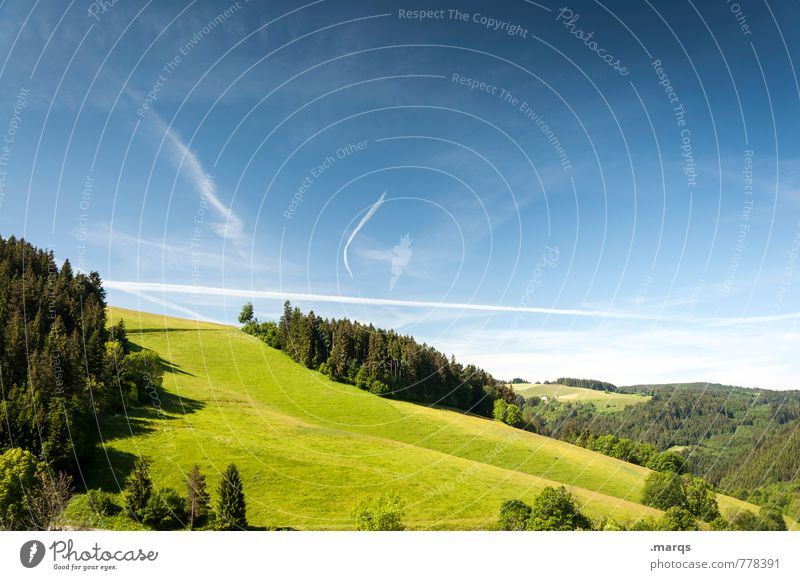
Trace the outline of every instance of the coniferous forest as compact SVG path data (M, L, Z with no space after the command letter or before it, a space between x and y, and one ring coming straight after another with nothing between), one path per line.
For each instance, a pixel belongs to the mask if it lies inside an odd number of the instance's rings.
M495 400L500 399L512 404L518 397L512 389L496 380L486 371L473 365L463 365L426 344L419 344L411 337L346 319L323 319L311 311L306 315L287 301L278 322L260 322L254 318L252 304L246 304L240 317L244 331L262 338L268 345L282 350L294 360L311 369L319 371L335 380L355 385L376 394L419 403L436 404L465 410L487 417L492 417Z
M105 292L98 272L75 273L68 259L58 268L53 254L11 237L7 241L0 237L0 283L4 289L0 296L0 385L3 394L0 403L0 452L11 447L21 448L31 452L53 469L74 473L98 437L99 418L146 399L148 391L159 388L163 371L156 353L140 350L134 353L126 337L124 321L107 328Z

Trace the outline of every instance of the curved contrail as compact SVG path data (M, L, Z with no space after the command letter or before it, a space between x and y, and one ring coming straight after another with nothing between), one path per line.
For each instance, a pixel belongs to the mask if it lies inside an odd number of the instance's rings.
M349 246L356 235L373 216L382 204L383 203L387 192L384 192L380 197L369 209L365 215L351 233L345 245L343 252L343 258L345 267L352 280L353 275L349 266L348 253Z

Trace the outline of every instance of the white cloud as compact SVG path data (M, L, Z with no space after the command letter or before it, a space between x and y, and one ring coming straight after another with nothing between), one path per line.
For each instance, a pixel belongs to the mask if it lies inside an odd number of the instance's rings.
M574 376L606 380L618 385L681 382L710 382L750 387L778 389L800 388L800 365L794 352L800 338L800 332L765 329L749 325L733 332L716 328L646 328L626 329L602 327L571 332L540 330L482 330L473 334L475 338L467 342L441 341L436 347L489 369L502 379L519 376L534 380L553 380L561 376Z

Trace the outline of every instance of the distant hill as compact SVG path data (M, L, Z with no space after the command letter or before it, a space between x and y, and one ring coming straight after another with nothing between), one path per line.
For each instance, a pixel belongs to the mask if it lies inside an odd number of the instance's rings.
M576 387L553 383L549 384L512 384L515 391L526 399L532 397L546 398L553 401L568 402L580 401L593 403L599 412L612 412L621 410L631 405L647 402L651 398L645 395L613 392Z
M797 483L800 477L800 390L776 391L746 388L710 383L681 383L683 384L637 385L619 388L624 393L648 395L652 399L644 405L629 408L624 413L597 417L592 420L591 431L599 433L613 433L633 440L652 443L661 449L679 446L690 461L693 471L729 492L746 496L764 484Z

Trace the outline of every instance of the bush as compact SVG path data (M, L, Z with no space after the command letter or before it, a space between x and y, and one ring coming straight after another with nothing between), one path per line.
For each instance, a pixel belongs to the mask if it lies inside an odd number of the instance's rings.
M129 392L130 400L141 403L146 402L149 397L155 396L163 381L163 369L160 358L155 352L144 350L125 355L120 366L120 382L126 385Z
M694 477L688 484L686 491L686 506L689 512L706 522L711 522L720 516L720 514L715 494L709 484L701 478Z
M682 477L676 473L670 472L654 472L647 477L644 485L641 502L645 505L664 510L674 507L686 508L687 500Z
M719 516L713 520L709 524L711 531L724 531L730 529L730 524L723 516Z
M741 531L757 531L761 529L761 522L758 516L751 511L746 510L737 513L732 516L730 520L730 526L732 530Z
M684 468L685 460L682 456L672 452L663 452L653 457L648 464L647 467L654 471L661 472L665 472L680 473Z
M534 499L527 530L550 531L587 530L591 529L591 521L579 511L571 494L564 486L557 488L547 487Z
M120 513L123 508L117 503L115 495L99 489L91 489L86 494L86 500L95 512L102 516L114 516Z
M117 529L136 530L141 528L137 523L128 518L121 506L119 498L110 493L90 489L90 493L74 495L61 516L61 524L70 527L80 529ZM95 496L94 504L89 498L93 491ZM107 513L101 513L98 509L99 504L101 509ZM95 494L99 492L101 494L100 498Z
M30 518L29 495L36 484L36 473L37 465L35 456L28 451L18 448L10 448L0 456L0 529L25 529Z
M505 400L499 399L494 400L493 414L493 418L512 426L517 426L523 421L522 413L517 405L507 403Z
M668 531L695 531L699 529L697 521L694 515L684 508L675 506L667 509L665 514L662 518L659 526L661 530Z
M516 531L525 530L532 511L530 506L520 500L508 500L503 503L500 509L499 526L501 530L508 531Z
M381 395L385 394L390 391L390 387L381 381L379 380L375 379L370 382L369 391L374 394Z
M609 516L602 519L597 527L598 530L603 531L626 531L625 525L619 522L612 517Z
M398 494L391 492L372 498L359 500L353 511L356 529L360 531L400 531L405 529L402 519L405 511L405 503Z
M760 525L761 523L760 529L764 531L786 531L787 529L783 515L780 509L774 506L765 506L760 509L759 515Z
M150 495L146 505L142 512L142 522L156 530L176 530L185 527L186 516L185 507L185 499L180 496L174 489L164 488Z
M643 518L637 521L630 527L631 531L655 531L659 529L658 523L655 519L651 518Z

